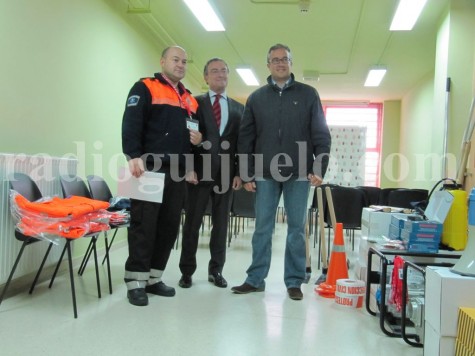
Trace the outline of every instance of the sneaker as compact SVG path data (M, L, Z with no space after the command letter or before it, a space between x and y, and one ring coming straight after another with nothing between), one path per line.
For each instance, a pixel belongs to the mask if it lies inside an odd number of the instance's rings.
M127 296L130 304L137 306L144 306L148 305L148 297L146 293L144 288L135 288L137 289L132 289L127 291Z
M221 273L217 272L218 273L210 273L208 276L208 281L212 283L214 283L215 286L222 288L226 288L227 286L227 282L224 278Z
M160 282L151 285L147 285L145 288L145 292L161 296L167 297L171 297L175 295L175 289L166 285L166 284L160 281Z
M265 287L259 287L259 288L251 286L251 285L247 283L243 283L242 285L233 287L230 289L236 294L247 294L253 292L263 292L265 289Z
M303 294L300 289L301 288L294 287L293 288L289 288L287 289L289 297L293 300L302 300L303 298Z

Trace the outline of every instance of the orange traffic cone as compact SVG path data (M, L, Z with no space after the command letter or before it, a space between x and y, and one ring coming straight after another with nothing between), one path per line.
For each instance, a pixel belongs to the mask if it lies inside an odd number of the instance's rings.
M336 281L339 279L348 279L348 270L345 249L343 235L343 223L336 223L336 227L333 245L326 279L326 282L322 283L315 288L315 291L321 296L328 298L334 298L336 290Z

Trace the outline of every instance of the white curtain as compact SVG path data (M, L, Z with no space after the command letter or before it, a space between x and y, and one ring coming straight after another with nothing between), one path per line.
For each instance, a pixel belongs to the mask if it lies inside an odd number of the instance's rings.
M331 148L329 165L325 176L324 183L329 183L344 186L359 186L364 185L365 173L366 130L366 127L354 126L329 126L332 139L332 144Z

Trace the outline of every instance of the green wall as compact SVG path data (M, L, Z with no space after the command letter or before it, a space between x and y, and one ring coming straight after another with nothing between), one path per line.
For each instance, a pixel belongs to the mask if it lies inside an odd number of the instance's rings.
M160 70L159 64L160 54L166 44L151 42L146 33L138 33L133 23L136 18L118 10L118 1L92 0L17 0L0 2L0 46L2 53L0 72L0 114L2 122L0 133L0 152L35 154L42 153L54 156L76 156L79 160L78 175L98 174L107 179L113 193L116 189L115 177L118 165L123 165L125 161L121 152L121 121L126 98L129 90L135 81ZM84 245L75 250L75 256L81 255ZM120 234L125 237L125 228Z
M435 71L403 97L401 107L401 121L399 151L403 160L398 166L400 175L399 186L430 189L439 180L445 177L456 178L457 162L460 158L462 139L468 120L468 115L475 87L474 79L475 69L475 2L467 0L452 0L445 16L441 19L437 39L435 66ZM450 78L451 90L447 91L447 78ZM444 152L446 152L446 164L444 169Z
M392 101L385 101L383 107L383 117L382 140L380 186L382 188L386 188L399 187L394 177L398 178L399 174L398 160L395 155L399 150L400 119L401 115L401 101L397 100Z

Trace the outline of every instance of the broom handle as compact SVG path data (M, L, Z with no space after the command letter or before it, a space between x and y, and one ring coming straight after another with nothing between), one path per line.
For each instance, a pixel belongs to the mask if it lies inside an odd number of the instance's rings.
M331 188L327 186L325 189L328 203L331 221L332 227L334 229L336 229L336 218L335 214L333 201L331 192Z
M325 238L324 223L324 214L323 201L322 188L318 186L317 191L318 216L320 229L320 233L321 249L320 247L322 262L322 268L327 268L327 251Z

